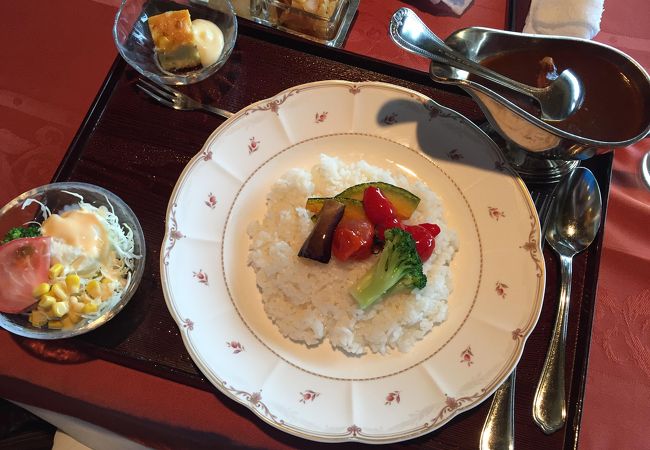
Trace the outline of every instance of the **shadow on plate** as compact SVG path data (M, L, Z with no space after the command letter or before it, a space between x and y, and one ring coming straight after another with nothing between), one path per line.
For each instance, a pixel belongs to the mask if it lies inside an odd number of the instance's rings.
M416 100L400 100L387 101L381 108L377 116L377 122L382 127L387 127L402 123L415 122L418 145L432 160L449 162L457 164L471 165L480 169L492 172L503 172L505 160L497 144L476 125L455 111L442 106L431 100L424 102ZM470 153L480 151L493 151L495 158L474 158Z

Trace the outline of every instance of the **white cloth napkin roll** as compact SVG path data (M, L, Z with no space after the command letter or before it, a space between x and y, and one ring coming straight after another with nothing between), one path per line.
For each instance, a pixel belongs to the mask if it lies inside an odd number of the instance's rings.
M600 23L603 11L604 0L532 0L530 8L523 31L525 33L568 36L592 39L600 30Z

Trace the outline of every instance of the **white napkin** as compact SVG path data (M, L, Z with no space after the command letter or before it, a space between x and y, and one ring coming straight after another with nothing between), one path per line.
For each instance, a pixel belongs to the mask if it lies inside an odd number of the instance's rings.
M532 0L530 8L523 31L525 33L568 36L592 39L600 30L600 23L603 10L604 0Z

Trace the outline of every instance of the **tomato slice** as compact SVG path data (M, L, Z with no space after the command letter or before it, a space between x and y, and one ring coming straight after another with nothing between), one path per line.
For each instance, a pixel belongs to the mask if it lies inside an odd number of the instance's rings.
M35 287L40 283L48 281L48 273L50 265L50 237L38 237L36 238L24 238L14 240L0 246L0 287L0 311L7 313L18 313L35 303L37 299L33 297L32 293Z
M418 225L428 230L434 238L439 235L441 231L440 227L436 224L427 223L423 223Z
M422 262L426 261L432 254L435 248L435 240L429 230L420 225L414 225L410 226L406 226L405 230L410 233L415 241L417 253L418 253Z
M363 200L363 204L366 215L372 224L380 224L385 223L391 218L395 217L395 211L391 202L385 196L380 189L373 187L369 187L364 191Z
M382 243L385 239L385 234L384 236L385 231L391 228L397 228L404 229L404 226L397 217L392 217L384 222L376 224L375 231L375 235Z
M339 261L346 261L350 259L361 260L369 257L372 253L372 249L374 229L370 223L364 220L354 220L356 219L347 220L343 219L339 224L335 230L332 247L332 253Z

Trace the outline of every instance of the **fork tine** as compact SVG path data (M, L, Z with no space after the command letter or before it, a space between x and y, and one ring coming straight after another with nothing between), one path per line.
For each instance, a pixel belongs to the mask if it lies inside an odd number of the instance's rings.
M535 205L537 209L541 227L541 231L542 237L544 237L549 214L550 210L550 206L553 200L553 196L551 192L541 192L535 202Z
M539 191L532 191L531 194L534 204L537 210L539 210L539 206L538 204L541 194Z
M551 194L547 194L545 197L544 201L540 210L541 211L545 213L548 212L549 209L552 202L553 197Z
M175 89L167 85L163 84L156 84L157 87L161 90L166 92L170 95L176 96L180 96L184 94Z
M541 230L542 232L542 236L545 236L547 226L549 219L551 207L554 197L551 192L546 195L545 201L543 205L541 210L542 212L540 216L542 219L542 226Z
M137 82L138 84L142 84L148 87L154 87L158 86L158 84L147 78L142 76L139 76Z
M163 84L159 84L144 77L140 77L135 85L149 95L159 101L177 110L194 110L201 109L226 119L232 117L233 113L208 105L204 105L199 101L183 93Z
M169 107L174 108L175 108L175 106L173 102L166 98L164 98L159 95L143 85L139 84L135 85L141 90L159 102Z
M151 91L158 93L161 96L169 100L169 101L173 101L174 95L165 90L161 89L162 86L149 80L141 78L139 81L138 86L142 85L146 87Z
M150 87L155 90L168 97L184 95L178 91L164 84L160 84L153 81L149 79L143 78L141 76L140 81L142 81Z

